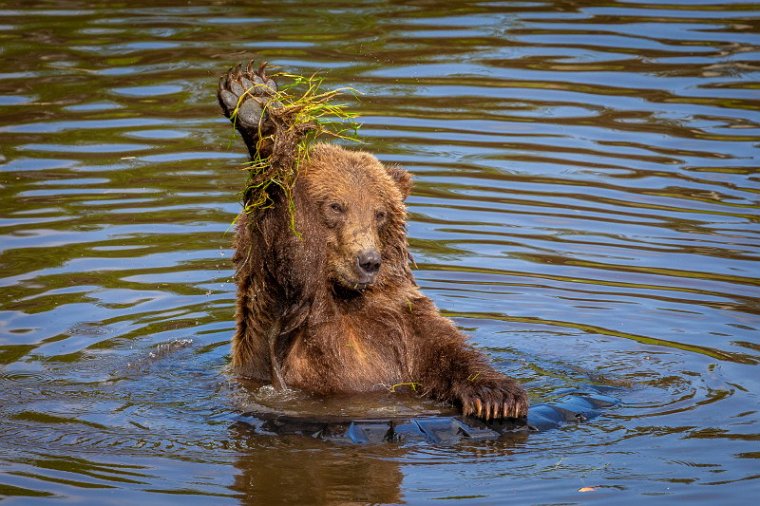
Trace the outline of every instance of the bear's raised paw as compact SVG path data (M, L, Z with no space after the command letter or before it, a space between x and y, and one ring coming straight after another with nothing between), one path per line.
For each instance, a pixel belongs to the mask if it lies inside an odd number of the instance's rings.
M238 130L261 130L263 126L262 118L269 107L275 107L280 105L271 98L277 93L277 84L265 73L266 63L262 63L256 70L253 65L255 63L251 60L245 68L239 65L230 69L219 81L217 96L225 116L231 119Z

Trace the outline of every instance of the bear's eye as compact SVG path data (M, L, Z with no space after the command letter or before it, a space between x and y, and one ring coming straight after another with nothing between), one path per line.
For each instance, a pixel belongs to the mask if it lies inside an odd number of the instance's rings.
M329 207L331 211L332 211L336 213L343 213L344 211L344 207L339 203L331 203Z
M387 215L385 211L381 210L377 210L375 214L376 219L378 222L382 222L385 221Z

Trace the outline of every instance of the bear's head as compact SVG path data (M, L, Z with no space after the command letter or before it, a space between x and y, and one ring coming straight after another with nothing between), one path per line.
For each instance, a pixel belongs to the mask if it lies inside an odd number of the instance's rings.
M335 291L358 294L373 286L396 282L409 277L408 262L409 257L406 240L406 213L404 201L411 191L411 178L408 172L398 167L385 167L376 157L364 152L350 151L334 145L318 144L311 149L308 160L301 169L296 187L297 227L303 233L306 257L299 260L309 262L313 275L322 277Z

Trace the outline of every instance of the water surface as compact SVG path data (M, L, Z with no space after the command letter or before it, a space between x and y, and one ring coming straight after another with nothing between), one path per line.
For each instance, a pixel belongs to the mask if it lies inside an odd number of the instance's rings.
M672 502L742 504L759 491L760 220L760 4L736 0L677 2L603 1L459 2L447 6L426 2L213 2L75 2L0 1L0 493L10 504L61 501L76 503L403 503L542 504ZM298 74L321 72L330 87L350 86L363 93L354 106L362 115L364 148L413 172L417 184L409 203L409 232L419 284L491 357L497 368L524 381L534 402L548 401L562 388L589 385L613 390L622 403L596 420L523 437L455 445L339 445L297 437L260 437L234 421L237 413L261 400L227 372L235 299L230 258L231 225L238 211L245 150L215 104L216 79L225 68L256 55ZM371 405L378 412L433 413L437 407L389 397ZM351 415L357 404L299 398L305 408Z

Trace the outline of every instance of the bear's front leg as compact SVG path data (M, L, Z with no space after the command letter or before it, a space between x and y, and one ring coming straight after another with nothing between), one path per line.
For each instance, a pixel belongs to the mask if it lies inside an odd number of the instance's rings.
M467 344L465 337L450 320L440 315L437 309L427 297L420 297L413 303L414 327L419 348L415 362L415 367L421 386L431 397L457 405L464 415L473 415L486 420L506 418L521 418L527 416L528 406L527 394L517 381L495 370L489 363L485 355Z

